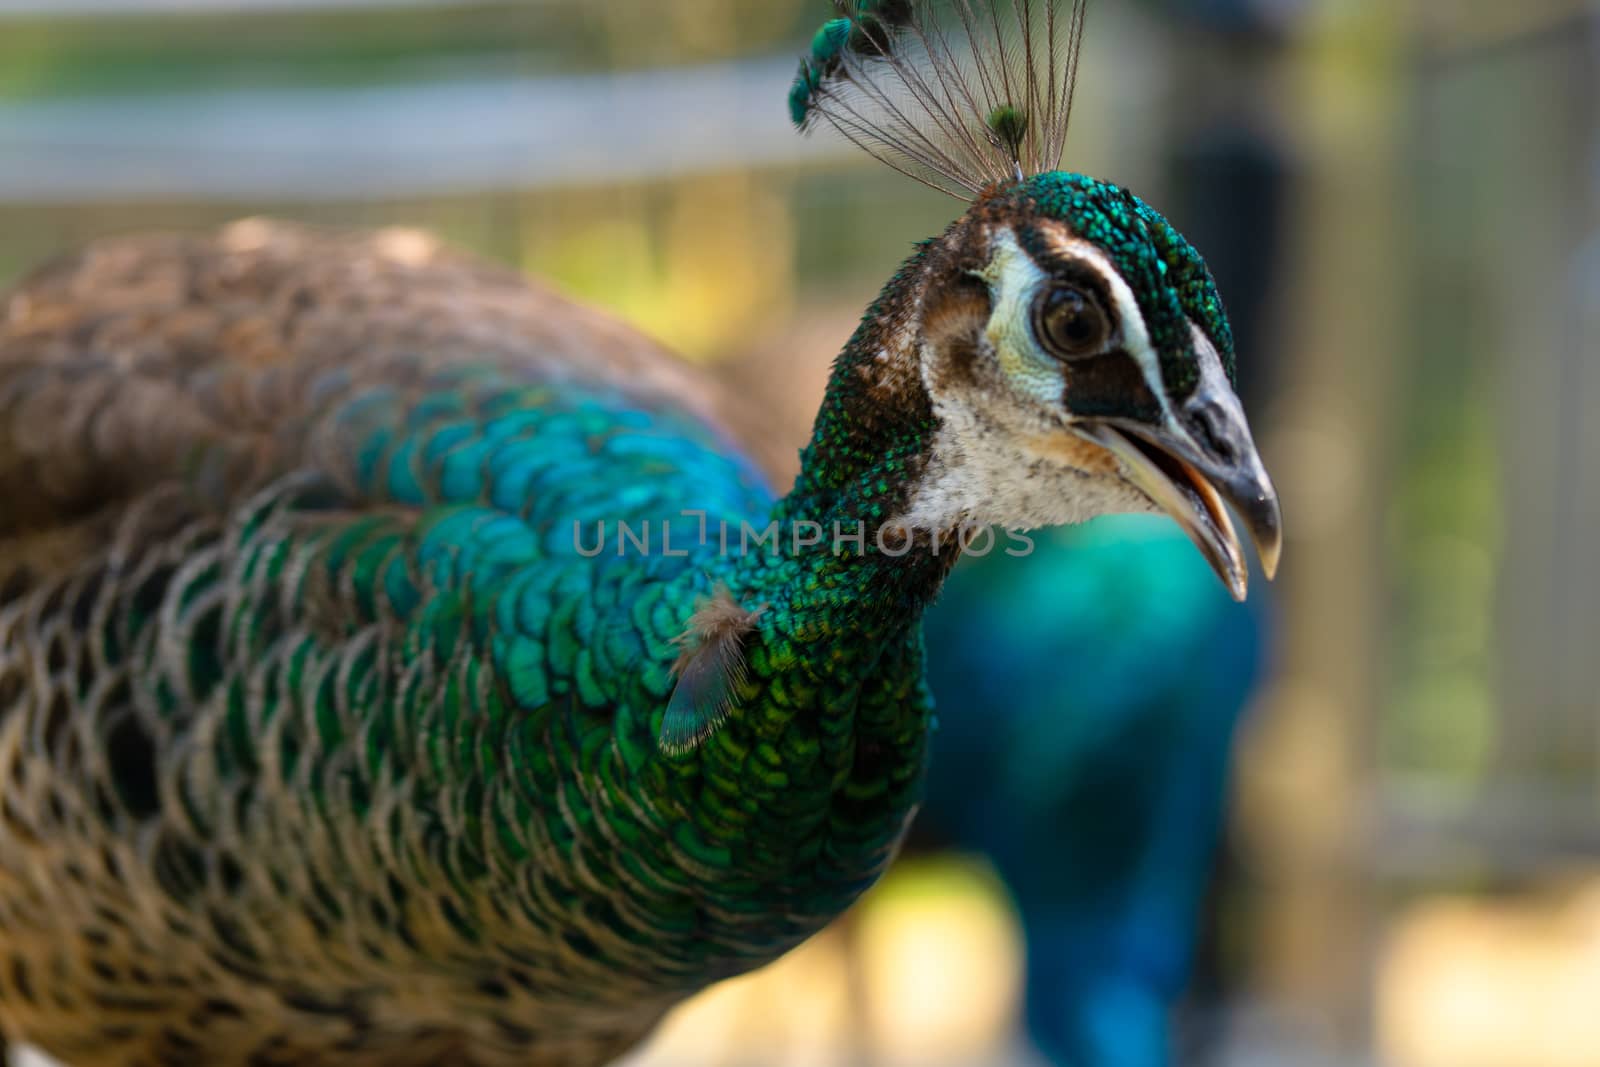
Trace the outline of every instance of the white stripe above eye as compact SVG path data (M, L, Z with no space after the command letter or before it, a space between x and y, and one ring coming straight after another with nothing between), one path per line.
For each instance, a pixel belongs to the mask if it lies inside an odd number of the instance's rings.
M1202 388L1209 386L1215 388L1219 384L1224 391L1233 392L1233 387L1229 382L1219 354L1214 344L1201 327L1191 319L1188 320L1197 361L1200 367Z
M1139 304L1132 290L1105 253L1098 247L1080 238L1067 238L1051 242L1054 255L1076 260L1093 269L1102 278L1116 305L1124 348L1139 368L1148 388L1157 399L1167 420L1172 422L1172 409L1162 378L1159 358L1153 347Z

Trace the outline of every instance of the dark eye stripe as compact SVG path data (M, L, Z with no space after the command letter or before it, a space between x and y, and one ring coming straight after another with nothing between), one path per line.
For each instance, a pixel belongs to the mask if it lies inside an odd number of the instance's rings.
M1064 406L1073 414L1092 417L1114 416L1156 422L1160 420L1161 412L1159 401L1151 391L1138 364L1128 352L1118 349L1095 359L1072 364L1066 368L1066 386L1063 397Z

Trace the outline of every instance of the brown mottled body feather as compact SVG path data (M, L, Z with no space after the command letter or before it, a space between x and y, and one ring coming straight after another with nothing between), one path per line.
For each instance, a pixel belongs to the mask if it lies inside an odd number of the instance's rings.
M728 427L731 407L697 374L636 332L504 272L442 249L417 233L341 234L250 220L213 235L111 238L37 273L10 293L0 320L0 792L0 836L12 852L0 864L0 1033L42 1042L72 1067L164 1067L198 1062L185 1034L208 1033L207 1063L222 1067L595 1067L621 1054L655 1024L665 1004L649 1003L586 1021L577 1007L563 1037L533 1043L451 1010L449 984L418 971L386 990L376 1020L360 1004L280 1003L281 996L203 956L172 958L183 937L145 936L190 921L148 889L143 863L160 843L108 839L98 855L76 855L38 828L77 826L76 841L94 840L94 785L125 752L92 731L113 732L128 665L106 663L78 631L147 585L176 583L193 553L221 537L227 514L255 489L290 470L340 474L317 461L313 414L335 395L380 383L402 389L460 361L532 378L599 380ZM79 773L82 788L59 788L64 773ZM283 1019L283 1028L261 1033L262 1020ZM323 956L341 960L346 950L324 945Z
M82 559L84 547L103 542L120 503L174 476L234 493L299 464L307 446L305 427L312 405L325 402L332 368L353 387L376 382L402 386L464 359L515 369L540 378L580 376L659 396L714 423L737 430L741 415L707 380L629 327L528 283L522 276L455 253L419 231L333 232L262 220L246 220L205 236L141 236L107 239L35 273L8 294L0 321L0 566L0 591L22 580L18 571L54 574Z

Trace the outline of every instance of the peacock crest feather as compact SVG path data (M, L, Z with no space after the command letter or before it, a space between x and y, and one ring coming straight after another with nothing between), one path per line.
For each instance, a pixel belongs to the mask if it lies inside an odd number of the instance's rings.
M837 0L838 15L817 32L790 91L791 119L804 131L823 123L898 172L961 199L970 199L996 184L1054 170L1063 155L1088 0Z

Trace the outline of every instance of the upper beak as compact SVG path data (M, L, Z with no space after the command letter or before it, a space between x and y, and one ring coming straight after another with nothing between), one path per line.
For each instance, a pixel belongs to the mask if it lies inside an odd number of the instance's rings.
M1124 476L1178 523L1192 539L1237 601L1245 600L1248 588L1248 571L1240 540L1223 502L1232 506L1244 522L1270 581L1276 574L1282 547L1282 521L1277 493L1262 463L1237 398L1229 391L1206 383L1177 413L1171 424L1159 427L1124 419L1086 419L1073 424L1076 432L1111 452L1120 461Z

